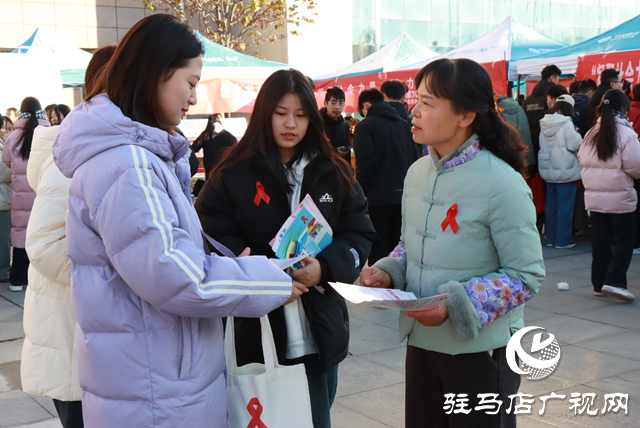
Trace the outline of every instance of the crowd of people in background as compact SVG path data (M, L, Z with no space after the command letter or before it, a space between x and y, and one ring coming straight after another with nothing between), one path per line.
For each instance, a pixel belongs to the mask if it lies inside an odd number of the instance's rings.
M529 168L531 182L538 177L546 183L533 197L544 202L544 210L539 210L538 227L548 246L563 249L575 247L573 235L590 235L593 255L591 278L595 296L612 295L624 301L632 301L636 298L627 288L626 274L633 254L640 254L640 212L638 208L637 197L640 184L638 146L638 131L640 127L636 96L640 96L640 84L633 85L621 78L619 70L607 69L601 72L599 86L591 78L571 83L570 92L558 83L563 72L555 64L543 68L542 77L522 106L528 118L537 165Z
M436 60L421 70L416 78L418 103L412 107L405 104L406 84L396 79L359 93L357 115L345 114L345 93L340 87L327 88L323 106L316 102L312 80L294 69L274 72L260 88L247 129L240 141L224 128L220 114L210 115L204 132L191 145L177 127L196 98L204 48L188 27L170 15L156 14L139 21L118 44L97 50L86 72L86 99L72 110L62 103L43 106L31 96L0 118L0 279L16 292L26 289L21 377L24 391L53 399L64 428L131 426L227 426L222 319L234 315L238 363L247 364L262 361L259 317L269 316L280 365L305 365L314 428L328 428L338 382L338 366L348 354L349 332L347 304L328 283L334 281L407 290L424 297L447 293L453 296L435 310L403 312L400 317L400 334L407 338L406 427L422 427L427 419L435 426L515 426L515 415L444 415L441 400L446 392L493 392L503 398L516 393L521 379L507 368L505 349L511 333L523 325L524 304L537 293L545 277L541 243L558 250L575 247L574 234L590 235L593 255L591 278L595 295L633 301L626 275L633 254L640 254L640 214L637 195L640 188L640 84L631 87L614 68L602 71L599 86L592 80L574 81L569 89L559 83L563 72L555 65L545 67L531 94L523 100L494 93L488 73L473 60ZM305 196L310 195L334 232L332 244L314 257L305 257L299 269L282 271L265 258L275 256L269 242ZM205 180L192 189L191 176L198 170L194 152L204 151ZM206 239L223 244L237 257L220 257Z

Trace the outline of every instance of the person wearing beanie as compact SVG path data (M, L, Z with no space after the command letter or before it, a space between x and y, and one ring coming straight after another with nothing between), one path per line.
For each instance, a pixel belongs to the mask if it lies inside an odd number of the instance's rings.
M546 201L545 205L546 245L560 249L571 248L576 246L572 239L573 221L577 188L577 182L580 178L581 169L577 156L582 140L573 123L575 101L570 95L564 94L557 97L549 115L545 115L540 122L540 150L538 154L538 166L541 177L545 180L547 187Z

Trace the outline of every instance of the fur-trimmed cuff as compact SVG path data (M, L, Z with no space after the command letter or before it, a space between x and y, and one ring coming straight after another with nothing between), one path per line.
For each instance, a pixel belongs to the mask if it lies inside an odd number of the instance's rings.
M460 341L467 341L477 338L481 326L481 321L463 285L455 281L450 281L438 287L439 294L449 293L453 295L446 301L450 322L453 332L455 338Z
M386 257L377 261L372 267L377 268L387 273L391 277L393 284L393 288L403 290L405 289L405 284L406 270L402 262L395 258L391 257Z

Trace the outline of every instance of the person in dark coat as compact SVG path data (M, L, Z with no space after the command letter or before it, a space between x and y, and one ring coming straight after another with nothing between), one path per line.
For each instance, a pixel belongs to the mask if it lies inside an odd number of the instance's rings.
M586 129L585 133L595 124L597 117L597 109L605 94L608 90L613 89L622 90L623 86L622 80L619 75L620 71L613 69L606 69L601 72L600 79L600 83L593 94L589 102L582 112L581 119L583 122L583 128Z
M195 204L204 231L239 255L247 246L254 255L276 257L269 243L302 200L309 195L333 230L333 242L314 257L304 258L304 267L292 271L295 293L289 301L269 314L279 362L285 365L304 363L308 379L314 428L330 428L330 409L336 394L338 365L347 355L349 340L349 322L347 308L343 298L329 285L329 281L352 283L356 280L368 256L375 232L368 216L368 206L362 190L355 180L346 162L341 159L324 137L322 122L310 84L303 74L292 69L276 71L266 80L257 97L252 117L242 141L228 151L203 188ZM239 365L262 361L260 320L235 318L237 360Z
M396 110L385 101L381 92L376 89L367 89L361 93L358 100L360 113L366 118L356 126L354 138L354 149L356 157L356 177L369 202L369 213L377 234L369 258L369 265L386 256L395 248L400 238L401 218L401 205L404 180L408 169L419 157L418 149L413 141L410 125L402 119Z
M203 165L205 169L205 179L208 179L210 173L219 162L226 149L234 145L237 141L236 137L227 131L223 129L219 113L209 116L207 125L205 129L195 140L191 147L192 152L196 153L203 148Z
M404 83L398 79L386 80L381 86L380 89L384 96L384 101L393 107L398 113L401 118L411 124L411 118L408 110L404 102L406 93L406 87Z
M350 136L350 129L349 125L342 116L342 112L345 106L345 94L343 90L336 86L327 89L325 97L325 107L319 110L324 123L324 129L326 136L333 147L337 149L341 147L351 147Z
M542 71L541 76L542 80L539 81L534 88L531 95L528 96L523 104L524 109L528 119L535 158L537 158L539 149L540 121L544 116L547 109L548 109L546 92L548 88L558 84L562 73L560 69L554 65L547 65ZM533 176L532 171L528 175Z
M574 111L577 125L578 125L580 134L583 138L590 127L585 124L585 120L583 119L584 111L595 91L597 86L594 80L590 79L581 80L577 93L572 93L575 103Z

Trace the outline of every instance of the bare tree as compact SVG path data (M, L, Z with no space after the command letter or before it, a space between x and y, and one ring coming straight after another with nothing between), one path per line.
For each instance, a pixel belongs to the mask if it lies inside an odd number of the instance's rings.
M313 17L318 14L314 11L317 4L315 0L292 0L287 7L287 0L142 0L143 5L152 10L164 10L186 21L188 17L199 17L204 24L204 33L206 37L228 48L244 53L248 48L259 45L268 41L272 43L279 38L286 38L286 33L280 32L279 36L274 34L285 28L286 23L294 27L289 33L293 35L302 35L295 27L299 27L303 23L314 23Z

